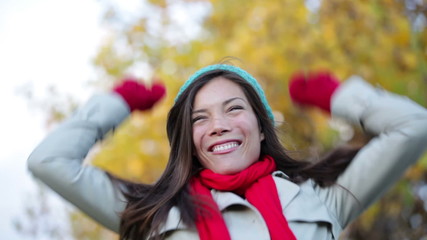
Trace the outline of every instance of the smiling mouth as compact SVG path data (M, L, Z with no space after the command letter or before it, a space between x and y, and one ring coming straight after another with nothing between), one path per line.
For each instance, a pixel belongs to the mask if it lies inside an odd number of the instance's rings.
M238 147L241 144L238 142L229 142L227 143L221 144L213 146L211 150L213 153L226 151L231 149L234 148Z

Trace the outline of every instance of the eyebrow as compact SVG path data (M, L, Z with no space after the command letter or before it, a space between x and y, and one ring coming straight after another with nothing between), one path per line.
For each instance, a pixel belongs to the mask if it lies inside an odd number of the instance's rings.
M228 99L221 104L224 106L228 104L233 101L238 100L243 100L241 101L246 102L243 98L239 97L235 97ZM192 111L192 114L200 113L208 111L205 109L200 109L198 110Z

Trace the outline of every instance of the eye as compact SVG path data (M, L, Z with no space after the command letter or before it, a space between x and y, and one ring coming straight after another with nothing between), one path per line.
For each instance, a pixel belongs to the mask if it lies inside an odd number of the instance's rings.
M202 120L206 118L205 116L195 116L192 120L192 122L193 124L197 122L198 121Z
M238 105L234 105L232 106L227 110L229 111L240 110L244 109L242 106Z

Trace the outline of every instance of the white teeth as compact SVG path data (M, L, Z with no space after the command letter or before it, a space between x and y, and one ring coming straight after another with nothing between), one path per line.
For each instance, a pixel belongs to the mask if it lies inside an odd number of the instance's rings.
M232 143L221 144L223 145L218 145L214 146L213 151L214 152L222 151L230 149L238 146L238 143L234 142L230 142Z

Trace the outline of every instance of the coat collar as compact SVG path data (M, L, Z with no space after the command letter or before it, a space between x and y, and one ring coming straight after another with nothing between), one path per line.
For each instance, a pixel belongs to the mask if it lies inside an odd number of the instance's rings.
M282 172L278 171L273 173L273 178L275 182L282 208L287 220L291 222L321 222L330 223L332 226L332 230L335 236L339 236L339 234L342 230L336 219L332 217L323 202L319 198L314 189L313 182L309 180L301 184L296 184L290 181L288 176ZM231 192L223 192L215 190L211 190L212 196L221 211L223 211L227 208L234 205L242 205L252 209L256 208L246 200ZM183 229L189 229L181 220L180 212L177 207L172 207L166 222L160 230L160 232L165 232L170 230Z
M279 197L282 207L282 209L285 209L290 203L298 194L300 191L300 186L290 181L290 178L284 173L280 171L277 171L273 173L273 178L275 182Z
M296 184L290 181L288 176L284 173L280 171L277 171L272 174L275 182L281 204L284 210L295 197L296 197L300 190L300 187ZM234 205L243 205L251 208L252 206L248 201L235 194L231 192L224 192L215 190L211 190L212 195L214 200L217 204L221 212L228 207Z
M277 171L272 174L278 190L279 198L284 210L289 204L297 195L301 188L296 184L288 180L289 178L286 174L280 171ZM212 189L211 193L214 200L217 204L221 212L227 208L233 205L241 205L246 206L249 208L254 208L248 201L235 194L231 192L225 192L219 191ZM167 219L160 232L164 232L169 230L178 229L182 229L189 228L181 220L179 209L176 207L172 207L170 211Z

